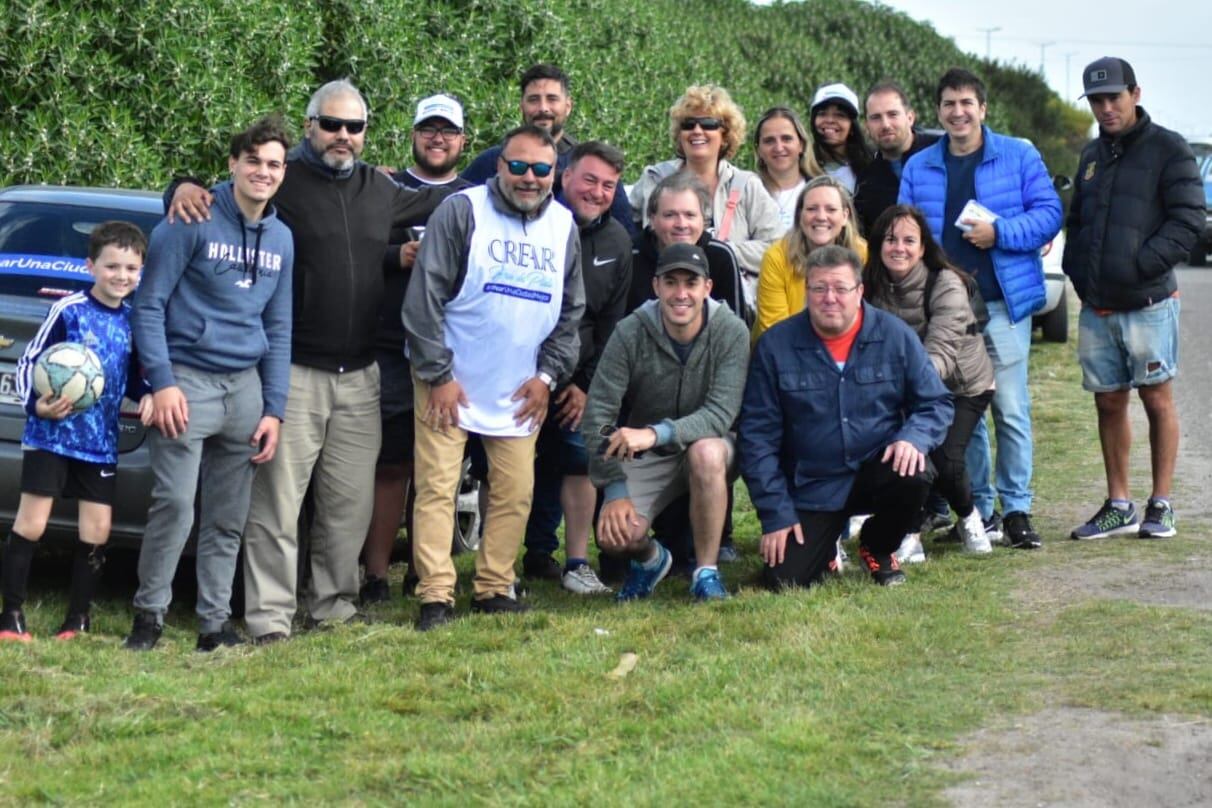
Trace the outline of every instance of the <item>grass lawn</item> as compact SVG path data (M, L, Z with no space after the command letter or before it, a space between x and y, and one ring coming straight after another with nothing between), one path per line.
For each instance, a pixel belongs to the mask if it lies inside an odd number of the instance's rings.
M724 569L734 598L715 607L690 604L684 580L667 580L652 601L620 608L609 600L583 600L544 583L530 587L534 612L516 619L468 618L425 636L410 629L417 603L394 600L375 625L304 634L277 646L195 654L192 603L176 604L160 648L149 654L129 654L119 645L130 624L129 587L113 588L95 609L93 636L65 645L46 639L63 615L65 584L37 584L27 612L36 642L0 647L0 803L173 803L660 804L931 805L954 777L936 764L959 751L960 736L996 720L1066 703L1137 714L1164 712L1212 717L1212 613L1083 596L1068 598L1038 583L1104 565L1177 568L1200 549L1208 526L1187 520L1174 541L1074 543L1064 538L1104 497L1092 401L1081 389L1073 346L1038 345L1031 361L1036 433L1037 524L1047 543L1036 553L998 549L992 558L974 559L939 544L903 587L881 590L855 568L818 589L776 596L756 588L758 526L738 485L737 544L743 560ZM637 655L635 669L623 677L610 675L626 652ZM458 562L465 580L470 558Z

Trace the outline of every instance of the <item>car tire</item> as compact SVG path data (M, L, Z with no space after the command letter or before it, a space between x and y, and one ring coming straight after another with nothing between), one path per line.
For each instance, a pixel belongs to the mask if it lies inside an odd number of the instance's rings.
M478 551L481 539L482 515L480 507L480 496L481 482L470 474L471 462L470 458L464 458L459 483L455 497L455 515L452 545L452 554Z
M1043 339L1050 342L1065 343L1068 339L1068 331L1069 323L1067 301L1067 294L1063 292L1056 307L1051 311L1039 318Z

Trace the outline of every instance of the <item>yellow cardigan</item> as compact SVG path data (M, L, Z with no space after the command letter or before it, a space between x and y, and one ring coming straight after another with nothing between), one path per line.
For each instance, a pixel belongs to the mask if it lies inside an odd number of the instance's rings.
M805 281L794 272L787 259L785 241L781 238L770 246L763 256L758 282L756 298L756 319L752 329L751 339L754 344L763 332L775 324L803 310L806 304L806 294ZM864 239L857 238L855 247L861 261L865 264L867 257L867 245Z

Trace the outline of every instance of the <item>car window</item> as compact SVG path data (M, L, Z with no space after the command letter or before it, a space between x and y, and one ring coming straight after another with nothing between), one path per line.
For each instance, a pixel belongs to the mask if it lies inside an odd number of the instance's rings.
M92 285L85 264L89 236L94 228L103 222L116 219L130 221L149 234L162 216L126 210L17 201L0 202L0 293L28 296L58 297Z

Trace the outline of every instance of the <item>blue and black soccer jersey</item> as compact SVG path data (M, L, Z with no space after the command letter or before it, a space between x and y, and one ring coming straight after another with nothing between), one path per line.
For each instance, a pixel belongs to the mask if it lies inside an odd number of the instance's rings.
M17 390L24 400L28 416L22 440L23 445L91 463L114 465L117 461L118 428L120 404L124 395L136 400L151 390L143 382L135 363L130 325L130 306L124 302L115 308L107 307L87 292L78 292L56 301L42 325L28 344L17 366ZM36 415L35 402L38 396L33 386L33 370L39 356L47 348L64 341L81 343L93 350L101 361L105 379L104 390L98 402L91 408L58 421L40 418Z

